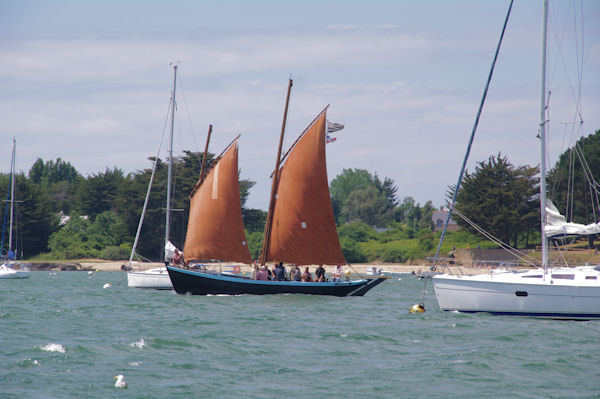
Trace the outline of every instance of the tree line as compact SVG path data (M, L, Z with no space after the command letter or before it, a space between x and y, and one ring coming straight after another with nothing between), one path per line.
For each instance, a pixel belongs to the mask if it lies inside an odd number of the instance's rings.
M59 158L54 161L38 159L29 170L16 176L17 211L15 216L18 227L16 238L18 255L28 258L41 254L57 259L96 257L111 259L127 259L129 255L152 171L150 167L127 174L117 167L84 177L68 162ZM345 169L330 182L331 201L344 254L349 262L382 261L399 262L432 255L437 237L433 230L432 215L437 209L429 200L422 206L409 196L399 199L398 188L391 178L382 178L363 169ZM515 246L524 247L539 244L539 179L537 166L515 166L501 153L477 163L474 171L466 173L457 199L456 208L476 225L481 226L500 239ZM579 223L598 222L598 182L586 183L586 176L600 176L600 130L593 135L583 138L562 155L548 175L549 192L559 209L569 209L568 217ZM181 249L184 243L189 207L188 195L196 185L203 153L184 151L181 156L173 159L171 241ZM159 261L163 249L167 163L159 158L156 162L156 172L137 252L145 258ZM240 179L240 195L249 248L253 257L259 257L266 211L246 207L246 200L255 181ZM449 235L448 240L465 245L494 246L474 236L475 227L459 218L455 218L464 231ZM10 178L7 174L0 174L0 195L7 199ZM566 173L577 161L585 166L585 172ZM3 255L7 250L7 239L2 244ZM207 156L209 164L215 157L210 152ZM448 199L453 189L449 186Z

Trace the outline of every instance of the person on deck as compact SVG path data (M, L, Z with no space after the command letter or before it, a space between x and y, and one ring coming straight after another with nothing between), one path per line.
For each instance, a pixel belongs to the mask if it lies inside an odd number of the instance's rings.
M302 282L312 282L312 277L308 267L306 267L305 270L306 271L302 274L301 279Z
M301 271L297 265L293 265L295 266L290 270L290 278L289 276L290 281L301 281L301 275L302 275Z
M319 266L316 270L315 274L316 276L315 281L318 282L324 282L325 280L325 267L324 269L323 265L319 265Z
M341 265L337 265L333 273L333 282L339 282L342 275L342 267Z
M253 266L251 273L251 278L252 280L256 280L258 279L258 275L259 269L258 264L254 263Z
M180 250L176 249L175 250L173 256L173 265L179 265L181 262L182 258L182 254L183 254Z
M283 267L283 262L278 262L280 263L277 263L274 269L274 280L277 281L286 281L286 271L284 265Z
M266 266L263 265L258 271L257 274L257 280L268 280L268 275Z

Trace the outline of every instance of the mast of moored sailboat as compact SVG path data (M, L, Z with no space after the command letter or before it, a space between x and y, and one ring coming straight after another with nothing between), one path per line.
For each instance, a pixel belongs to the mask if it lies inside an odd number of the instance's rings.
M16 144L16 140L17 139L13 138L13 147L11 163L11 183L10 206L10 214L9 245L9 251L13 250L12 245L13 226L14 204L15 180L15 166ZM14 251L15 253L18 251Z
M294 81L290 78L289 80L285 106L283 119L275 167L272 180L272 187L269 208L264 233L263 244L261 249L260 262L261 265L265 265L267 254L269 247L270 233L272 226L272 220L278 181L279 172L283 142L286 124L291 89Z
M164 260L167 261L167 252L166 247L169 241L170 233L170 224L171 202L171 186L172 174L173 152L173 138L175 114L176 102L176 88L177 70L178 66L174 64L174 77L173 84L172 103L172 107L170 139L169 156L168 171L167 188L166 211L165 227L164 252Z
M547 30L548 8L548 0L544 0L543 11L542 55L541 66L541 92L540 115L540 143L541 147L540 170L540 194L541 224L542 256L542 265L544 269L544 274L546 274L548 266L548 241L546 237L546 230L545 226L546 222L546 139L546 101L545 97L546 83L546 68L547 46Z

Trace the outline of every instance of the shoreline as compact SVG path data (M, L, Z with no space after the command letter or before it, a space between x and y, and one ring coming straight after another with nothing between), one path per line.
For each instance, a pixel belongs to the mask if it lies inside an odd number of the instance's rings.
M32 271L94 271L117 272L124 272L127 261L108 261L104 262L100 261L93 262L89 261L86 262L25 262ZM423 273L430 272L430 265L378 264L350 264L343 267L358 274L364 274L368 268L375 267L384 272L414 274L418 275ZM444 268L444 272L449 270L450 273L477 274L483 273L490 270L490 267L480 267L478 268L453 266L449 268ZM134 270L146 270L159 267L164 266L164 263L158 262L133 262L132 266ZM251 265L235 264L240 266L241 273L250 273L251 269ZM334 266L329 266L325 266L327 272L331 274L334 270ZM222 268L226 270L228 266L234 265L234 263L221 263ZM317 265L312 265L308 267L313 272Z

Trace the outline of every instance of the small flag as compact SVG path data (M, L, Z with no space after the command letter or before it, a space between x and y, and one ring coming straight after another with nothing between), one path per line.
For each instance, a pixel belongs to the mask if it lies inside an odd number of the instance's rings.
M335 141L336 141L337 138L336 137L332 137L328 135L326 135L326 143L331 143Z
M337 123L333 123L329 121L327 121L327 133L331 133L344 129L344 125L342 124Z

